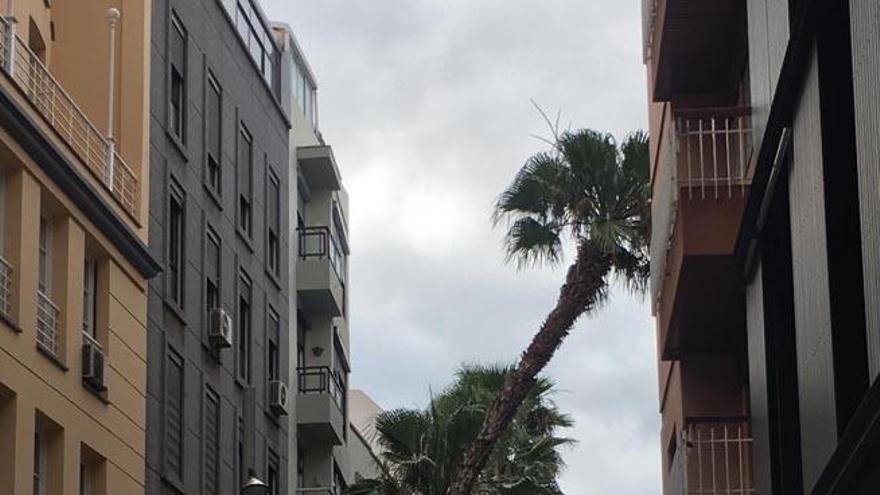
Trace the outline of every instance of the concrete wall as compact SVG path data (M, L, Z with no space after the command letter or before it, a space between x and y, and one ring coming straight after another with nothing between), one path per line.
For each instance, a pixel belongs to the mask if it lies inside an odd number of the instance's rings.
M150 322L148 397L148 423L155 434L148 439L147 468L147 493L162 494L166 474L163 469L163 366L170 348L185 358L184 417L185 434L183 490L199 494L202 484L202 401L208 386L220 396L220 485L222 494L237 494L240 481L237 464L238 419L244 420L245 470L252 468L265 480L269 449L280 458L281 493L287 493L288 452L288 420L269 414L267 399L267 313L270 306L280 315L280 376L289 375L290 319L289 258L281 255L281 276L276 278L267 270L264 193L268 166L272 168L281 181L281 212L289 211L289 134L285 113L252 62L221 4L216 0L160 0L153 3L152 69L151 152L153 186L150 201L151 250L159 259L166 260L167 193L173 180L186 192L185 285L183 309L168 303L165 276L157 277L151 285L149 306ZM220 303L237 319L239 272L243 269L252 280L251 342L251 382L237 379L236 347L219 351L219 359L207 344L204 290L205 270L204 252L206 230L209 226L219 235L222 245ZM172 8L188 32L186 143L180 143L167 133L167 43ZM217 196L204 187L205 147L204 98L209 69L222 87L221 188ZM253 210L252 239L237 231L237 147L240 122L246 125L254 139ZM292 227L282 220L280 253L288 253ZM238 341L238 323L234 330Z

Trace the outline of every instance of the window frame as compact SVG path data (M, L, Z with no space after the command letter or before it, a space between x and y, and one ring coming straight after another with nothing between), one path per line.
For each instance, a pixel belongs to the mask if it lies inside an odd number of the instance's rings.
M223 175L222 171L223 159L223 103L224 97L223 88L213 70L206 66L205 71L204 106L204 123L205 143L203 182L208 190L214 195L218 204L222 209L222 204L219 200L222 196ZM216 150L212 150L211 142L209 138L212 127L212 123L209 117L209 111L212 91L217 95L217 105L216 111L217 115L216 126L217 139ZM216 181L212 180L212 166L216 166Z
M166 285L165 290L166 300L174 308L182 311L185 307L186 271L186 232L187 216L186 212L187 200L186 192L175 179L170 177L167 200L167 208L166 257L166 266L169 274L165 277ZM174 247L173 242L175 238L172 234L175 227L174 217L175 205L179 208L179 221L177 226L179 230L176 235L178 245ZM176 251L177 264L176 273L172 266ZM175 294L174 288L175 284L177 289Z
M254 200L253 202L254 182L255 143L253 135L243 121L239 121L237 137L236 152L236 230L248 241L253 241ZM244 142L249 145L249 152L245 159L246 163L242 163ZM247 188L243 187L243 180L247 176Z
M219 493L221 484L221 442L222 412L222 405L220 396L213 388L206 384L203 399L204 403L203 410L203 456L202 460L203 478L203 488L206 493L211 493L209 485L210 480L208 471L209 465L208 459L206 453L213 447L208 444L208 440L207 429L212 420L215 426L216 434L216 445L213 446L214 454L214 476L213 484L215 488L215 493ZM216 413L213 418L209 417L208 405L212 401L216 406Z
M203 242L202 271L203 288L202 291L202 307L204 308L206 324L204 326L207 333L207 328L210 322L210 314L212 309L223 307L222 271L223 263L222 258L223 244L222 239L212 225L206 222L204 229ZM208 265L208 255L211 243L215 244L217 247L216 273L212 273ZM216 296L216 305L209 307L211 292L211 285L215 286Z
M186 448L185 436L186 432L185 419L185 401L186 368L184 356L170 345L166 345L165 368L163 379L163 406L162 439L162 468L163 478L174 485L179 491L183 485L183 481L185 468ZM168 446L170 442L169 437L169 413L170 392L169 387L171 365L179 368L180 395L178 399L179 409L179 436L178 440L179 462L178 472L174 472L169 463L169 457Z
M238 295L236 309L236 379L245 384L252 384L252 352L253 330L254 288L253 279L244 269L240 269L238 279Z
M167 51L166 55L167 65L167 132L176 141L178 145L185 146L188 138L186 130L188 118L187 104L188 92L188 50L189 42L187 30L176 11L172 9L171 16L169 17ZM176 30L181 35L183 54L182 67L175 68L172 40ZM180 95L175 94L175 72L180 76ZM174 119L175 115L172 109L178 97L180 97L178 119Z
M281 277L282 270L281 241L281 232L282 224L281 217L283 209L282 204L282 181L272 166L267 165L266 180L265 223L266 263L267 271L277 279ZM275 204L273 209L273 193Z

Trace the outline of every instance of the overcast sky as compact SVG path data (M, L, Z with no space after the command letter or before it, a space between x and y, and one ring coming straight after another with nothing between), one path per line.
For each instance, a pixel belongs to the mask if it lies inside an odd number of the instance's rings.
M556 299L563 271L546 269L519 272L503 263L499 231L489 224L492 203L527 157L546 146L530 135L547 135L547 128L529 102L531 98L552 114L561 109L563 126L600 128L622 138L627 132L647 127L645 74L640 55L640 1L627 0L261 0L268 16L291 24L318 78L321 131L334 150L351 198L351 315L353 386L363 389L385 408L424 406L430 389L442 389L461 362L512 362L527 343ZM578 426L569 432L580 444L564 454L568 467L561 482L567 494L660 494L659 428L653 325L646 302L621 292L597 316L582 319L548 369L563 391L556 398L562 409L572 414Z

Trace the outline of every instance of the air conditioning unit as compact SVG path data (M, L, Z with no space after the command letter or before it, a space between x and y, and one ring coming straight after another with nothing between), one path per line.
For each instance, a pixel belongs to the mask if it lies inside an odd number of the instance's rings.
M105 357L103 351L97 343L88 340L84 342L82 350L82 381L92 388L99 391L105 390L104 379Z
M210 317L208 335L211 345L215 348L219 349L231 347L233 344L233 336L232 317L222 308L214 308L211 312Z
M274 414L279 416L288 414L288 390L287 386L283 381L277 380L269 381L269 405L270 409Z

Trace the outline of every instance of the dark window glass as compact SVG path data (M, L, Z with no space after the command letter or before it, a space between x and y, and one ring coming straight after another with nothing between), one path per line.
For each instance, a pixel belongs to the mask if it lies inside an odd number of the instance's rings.
M221 171L222 129L222 91L213 74L209 73L207 89L205 114L206 126L207 169L205 178L209 187L216 192L220 192Z
M170 66L169 127L172 134L182 141L185 141L186 72L187 32L176 15L172 15L170 34L170 48L169 52Z
M279 464L278 456L270 451L269 456L267 478L267 482L269 486L269 495L281 495L280 487Z
M242 483L246 480L247 473L245 468L244 441L244 436L245 432L243 419L239 416L238 421L238 431L237 454L237 465L239 482Z
M206 237L205 260L204 272L205 272L206 309L209 315L211 310L221 306L220 287L220 272L221 244L219 236L211 229L208 229Z
M172 184L169 197L168 240L168 295L171 301L181 307L183 306L185 262L184 240L185 236L185 199L182 192L176 185Z
M182 416L184 381L184 365L183 358L169 348L166 366L165 389L165 435L164 460L167 474L181 481L183 477L183 414Z
M267 218L267 260L270 271L276 275L280 275L280 227L281 205L280 181L274 173L270 171L269 176L269 180L267 204L268 213Z
M239 143L238 171L239 211L239 226L246 234L250 236L252 227L252 188L253 166L253 140L247 129L242 126L240 130Z
M250 363L251 341L251 328L252 288L251 280L246 274L242 273L239 282L238 333L238 372L240 378L249 383L251 376Z
M296 488L304 488L305 466L305 458L304 451L298 447L297 450L297 463L296 467L297 471L297 478L296 482L297 484Z
M209 495L215 495L219 493L219 466L220 406L219 397L212 390L208 389L205 396L205 450L204 454L205 486L205 493Z
M270 308L268 315L268 337L269 341L268 346L268 377L270 381L279 380L280 376L279 348L280 328L280 322L279 317L275 311Z

